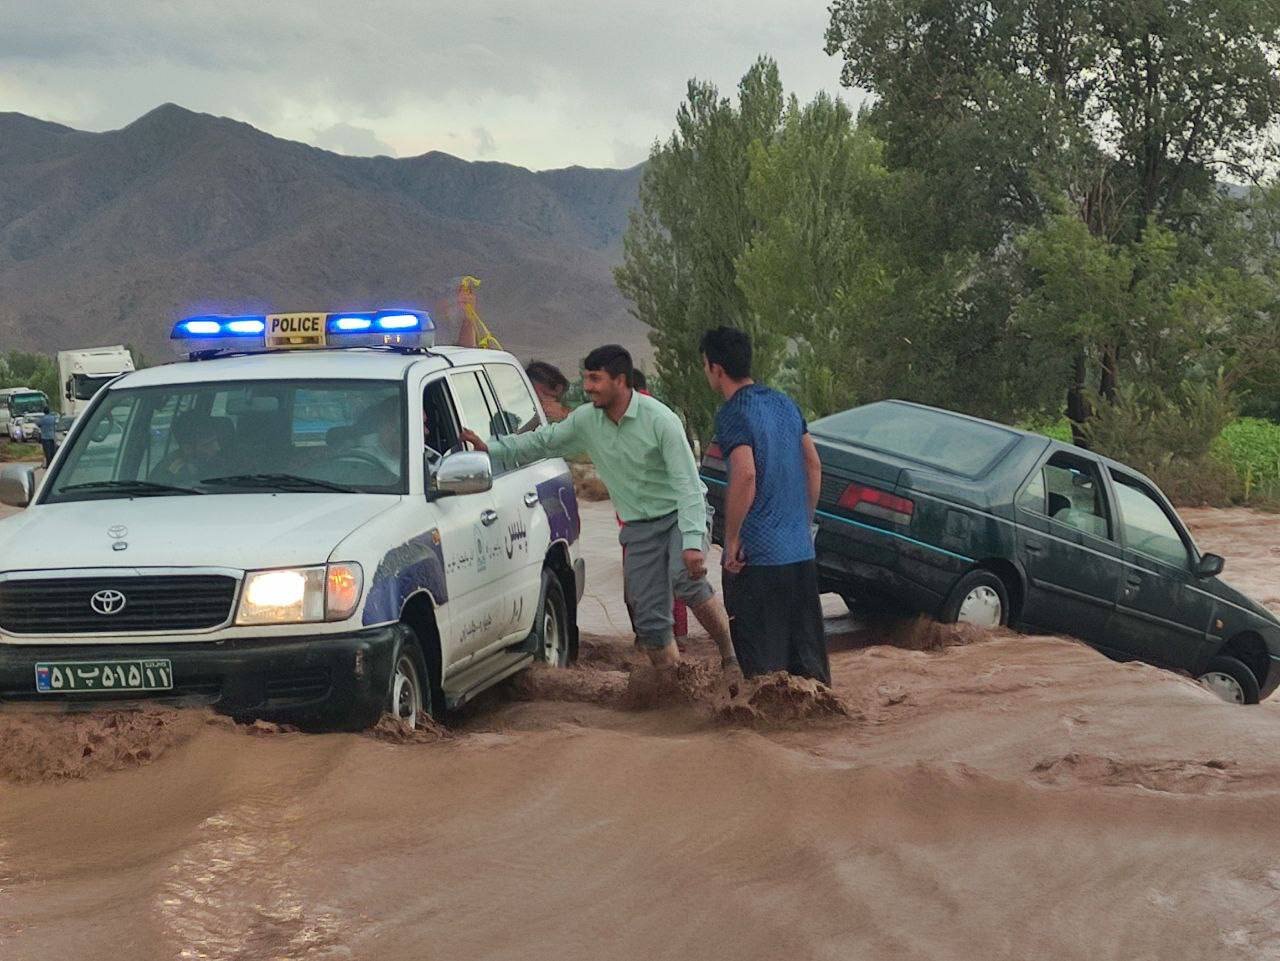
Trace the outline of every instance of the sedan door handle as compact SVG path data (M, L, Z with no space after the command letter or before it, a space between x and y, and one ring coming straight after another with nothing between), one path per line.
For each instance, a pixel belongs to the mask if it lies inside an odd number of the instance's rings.
M1130 576L1126 578L1126 583L1131 587L1136 588L1141 587L1143 583L1143 579L1139 577Z
M486 526L490 526L498 520L498 513L494 510L487 510L481 513L481 522Z
M1027 552L1033 554L1037 554L1042 553L1043 549L1042 545L1038 542L1028 541L1025 545Z
M536 506L539 501L539 497L536 491L530 491L525 494L523 499L526 506L531 508Z

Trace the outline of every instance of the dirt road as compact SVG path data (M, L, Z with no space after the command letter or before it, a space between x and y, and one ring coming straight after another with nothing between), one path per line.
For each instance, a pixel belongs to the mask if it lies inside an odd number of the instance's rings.
M311 736L234 727L197 712L68 717L0 715L0 959L276 959L864 958L873 959L1280 959L1280 859L1272 849L1280 819L1280 707L1234 708L1185 680L1141 665L1117 666L1075 642L1008 635L991 638L894 625L866 630L832 620L836 702L797 685L730 700L708 668L688 668L678 689L655 690L615 627L626 622L608 581L615 548L607 505L592 505L586 519L594 587L583 612L590 631L579 669L529 676L473 704L445 737ZM1204 545L1228 557L1227 577L1271 604L1280 604L1280 580L1273 573L1280 520L1244 512L1188 511Z

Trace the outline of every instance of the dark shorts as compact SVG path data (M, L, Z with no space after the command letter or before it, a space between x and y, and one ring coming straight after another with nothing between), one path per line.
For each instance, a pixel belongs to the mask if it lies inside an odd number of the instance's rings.
M830 684L830 673L815 562L811 560L792 564L771 566L747 566L738 574L723 572L723 591L730 622L732 641L742 672L748 677L780 670Z

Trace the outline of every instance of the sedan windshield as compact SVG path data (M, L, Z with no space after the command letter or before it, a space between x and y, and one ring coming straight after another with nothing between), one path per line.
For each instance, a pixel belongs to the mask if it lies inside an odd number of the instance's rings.
M71 447L51 481L46 502L116 498L276 492L301 493L403 493L407 474L405 400L401 383L393 381L338 380L330 381L252 381L173 385L109 390L72 436Z

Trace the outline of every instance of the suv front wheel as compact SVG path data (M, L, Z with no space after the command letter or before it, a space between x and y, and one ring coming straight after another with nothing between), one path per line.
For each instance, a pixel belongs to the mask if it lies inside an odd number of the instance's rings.
M566 667L570 659L570 626L566 601L560 581L553 571L545 568L542 573L542 601L534 631L536 639L535 656L541 662L553 667Z
M431 686L418 638L410 631L401 644L391 676L386 707L386 712L412 729L418 726L420 713L433 716Z

